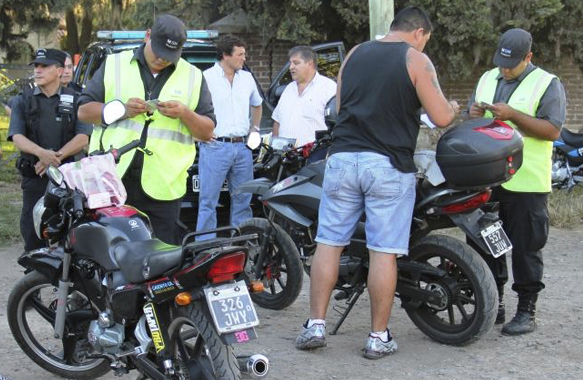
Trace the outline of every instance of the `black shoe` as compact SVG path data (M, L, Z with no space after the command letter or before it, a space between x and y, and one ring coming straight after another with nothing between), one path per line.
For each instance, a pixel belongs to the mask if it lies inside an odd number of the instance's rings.
M535 316L527 311L521 311L519 310L513 318L508 324L504 325L501 331L502 335L519 335L529 333L535 331L536 327Z
M504 325L501 331L503 335L519 335L532 332L536 329L535 314L538 295L536 294L519 294L518 306L516 314L508 324Z

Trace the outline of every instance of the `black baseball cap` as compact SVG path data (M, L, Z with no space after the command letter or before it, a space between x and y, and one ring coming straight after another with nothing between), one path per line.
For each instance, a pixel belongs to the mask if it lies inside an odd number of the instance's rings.
M50 49L40 48L35 53L35 58L31 65L36 63L43 64L48 66L51 65L59 65L63 68L65 63L66 57L66 53L60 50L56 49Z
M173 63L177 63L181 55L183 45L186 40L186 28L183 22L176 17L168 14L164 14L157 17L151 30L150 36L151 40L151 46L153 51L156 56Z
M502 34L499 41L498 46L493 59L494 64L499 67L506 68L514 68L522 61L531 50L532 40L531 34L525 30L520 28L515 28L509 30Z

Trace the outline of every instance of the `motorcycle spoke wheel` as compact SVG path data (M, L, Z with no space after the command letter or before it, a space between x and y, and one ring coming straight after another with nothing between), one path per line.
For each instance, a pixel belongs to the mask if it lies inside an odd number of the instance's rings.
M419 329L436 341L447 344L458 345L464 345L474 341L491 329L495 320L497 309L497 293L493 276L482 258L468 245L452 237L439 235L432 235L423 238L413 244L409 256L411 260L442 270L447 274L442 277L424 274L418 279L407 279L415 281L420 289L433 292L440 297L440 302L436 304L424 302L415 307L408 307L407 303L411 299L403 299L407 314Z
M270 309L279 310L291 305L300 293L303 280L302 264L296 247L289 235L277 224L271 225L268 220L260 218L252 218L239 226L242 234L258 234L260 238L246 242L249 253L249 258L245 269L246 281L258 280L264 283L265 291L251 294L253 301L259 306ZM255 269L257 262L264 245L262 240L267 238L265 233L275 227L272 243L265 254L258 274Z
M57 297L57 288L52 285L48 279L38 272L30 272L16 284L10 296L7 307L9 324L12 334L23 351L40 366L48 371L63 377L75 379L93 378L101 376L110 370L108 362L102 359L87 359L86 357L91 351L91 347L87 339L87 332L90 320L84 321L73 327L67 322L65 329L66 338L60 339L55 339L53 326L56 312ZM73 312L72 305L67 305L67 312ZM88 301L84 307L91 309Z

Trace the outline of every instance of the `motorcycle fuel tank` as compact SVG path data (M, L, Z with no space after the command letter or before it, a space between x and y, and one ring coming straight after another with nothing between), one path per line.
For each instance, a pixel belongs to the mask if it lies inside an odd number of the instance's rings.
M123 206L119 207L110 207L97 210L94 221L89 221L81 224L72 229L69 238L74 251L81 257L86 257L98 262L106 271L114 270L118 268L113 252L116 245L125 241L141 241L151 239L152 234L148 219L145 215L138 212L135 208L128 206Z

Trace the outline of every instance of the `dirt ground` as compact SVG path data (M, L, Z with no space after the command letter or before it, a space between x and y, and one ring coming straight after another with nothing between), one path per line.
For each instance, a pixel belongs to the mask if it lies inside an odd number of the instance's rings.
M302 323L308 315L308 278L304 283L303 291L295 303L284 311L257 309L262 323L258 328L259 340L235 347L238 353L262 353L270 359L270 378L279 380L292 379L357 379L376 380L401 379L405 380L442 379L452 380L471 379L482 380L583 379L583 297L581 275L583 268L583 228L576 230L552 229L545 251L545 271L544 280L547 286L538 303L538 331L519 337L505 337L500 334L501 326L496 326L476 343L462 347L447 346L432 341L416 328L396 300L390 327L399 345L399 350L395 355L375 361L365 360L360 353L369 329L369 306L368 297L363 296L336 336L328 336L328 347L315 352L303 352L295 350L293 343ZM59 379L37 366L19 349L9 331L6 319L6 302L13 283L19 279L23 271L14 261L22 247L15 246L0 250L0 359L0 374L13 380ZM515 312L516 298L507 285L507 319ZM328 324L336 322L339 316L331 309L328 315ZM132 373L121 379L135 379L138 374ZM117 379L111 374L102 379Z

